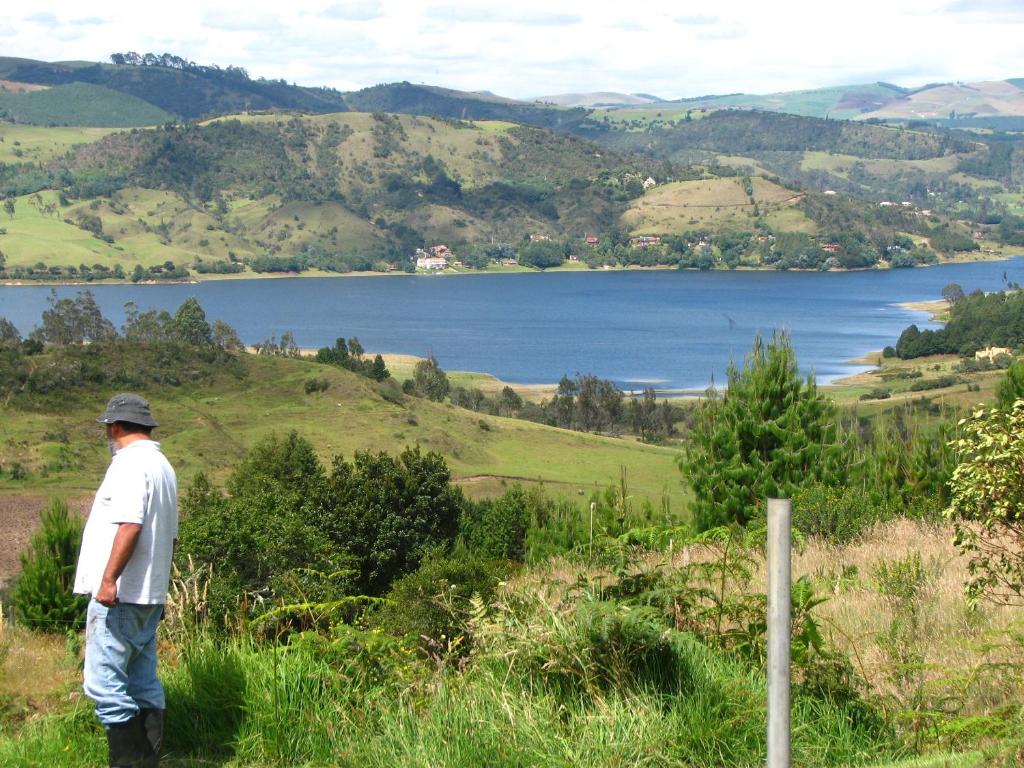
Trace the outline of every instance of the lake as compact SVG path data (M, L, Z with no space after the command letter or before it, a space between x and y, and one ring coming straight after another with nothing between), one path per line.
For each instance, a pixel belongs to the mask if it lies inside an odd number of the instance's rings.
M226 320L249 344L291 331L302 348L329 345L339 336L357 336L368 351L434 355L445 370L485 371L515 383L548 383L579 372L612 379L624 388L701 389L712 381L723 382L729 359L741 361L758 333L769 337L774 329L786 329L792 336L802 371L813 371L822 383L865 369L848 361L893 343L912 321L925 328L928 315L897 306L898 302L940 299L943 286L955 281L967 292L1001 290L1008 280L1024 284L1024 256L1007 261L951 264L921 269L843 273L632 271L235 280L186 285L98 285L90 287L107 317L120 326L125 302L134 300L141 309L175 309L186 297L197 296L209 318ZM27 334L48 306L50 286L0 286L0 313ZM59 297L74 296L82 287L56 287Z

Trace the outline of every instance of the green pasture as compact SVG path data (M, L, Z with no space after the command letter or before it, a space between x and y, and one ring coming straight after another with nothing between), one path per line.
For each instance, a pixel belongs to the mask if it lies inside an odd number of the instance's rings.
M62 156L73 146L95 142L116 130L108 128L72 127L48 127L0 122L0 161L5 163L46 162Z
M186 487L200 470L222 481L255 442L269 434L297 430L315 445L325 461L340 453L350 458L355 451L383 451L397 453L410 444L441 453L470 495L487 495L515 482L539 484L560 495L579 497L618 482L625 467L628 486L637 503L646 498L657 507L666 494L674 511L684 509L685 497L674 449L641 444L634 441L566 431L529 422L491 416L417 398L387 395L373 382L343 370L303 360L246 356L243 360L247 375L240 381L226 375L221 381L201 386L165 387L146 392L162 425L158 435ZM101 432L92 420L110 393L98 393L94 396L43 402L29 408L3 407L4 440L0 445L0 465L23 464L32 473L26 481L0 480L0 492L91 493L109 458ZM328 390L311 395L304 394L304 382L314 377L328 380ZM61 453L64 466L53 459Z

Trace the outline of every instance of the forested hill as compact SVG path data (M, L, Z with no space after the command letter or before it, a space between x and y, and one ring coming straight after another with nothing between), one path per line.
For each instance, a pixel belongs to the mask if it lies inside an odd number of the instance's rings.
M581 108L566 109L552 106L538 105L492 96L402 82L376 86L345 94L345 101L352 109L369 112L378 111L469 120L501 120L545 127L563 132L574 131L587 118L588 110Z
M282 80L251 79L242 68L191 65L165 66L160 63L145 64L51 63L22 59L1 58L0 63L0 78L13 82L58 87L79 83L87 83L139 99L179 118L192 119L247 110L291 109L315 112L334 112L347 110L343 95L336 90L291 85ZM60 119L52 121L59 123L77 121Z
M577 126L587 115L586 110L532 104L485 95L401 82L345 93L329 88L297 86L282 80L252 79L243 68L194 64L175 55L113 54L111 63L49 62L0 57L0 79L14 84L7 93L0 93L0 116L22 123L57 125L86 125L127 127L157 124L170 119L194 120L248 111L289 110L317 114L350 111L375 111L478 120L502 120L563 130ZM89 96L104 98L118 107L97 115L79 89L83 83L104 91Z
M919 160L944 156L948 153L964 153L973 151L977 141L946 131L916 131L842 120L831 120L768 112L728 110L720 110L695 119L681 119L668 124L653 124L643 130L623 130L621 125L593 120L580 127L580 134L623 151L634 151L658 157L680 157L693 150L733 154L764 152L820 151L866 158L883 158L901 160Z

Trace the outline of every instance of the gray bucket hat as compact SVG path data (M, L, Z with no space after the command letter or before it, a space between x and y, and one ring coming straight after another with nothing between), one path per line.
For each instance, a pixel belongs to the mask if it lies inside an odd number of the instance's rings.
M100 423L109 424L116 422L127 422L148 427L155 427L159 424L152 418L148 401L138 395L131 393L121 393L110 399L104 412L96 421Z

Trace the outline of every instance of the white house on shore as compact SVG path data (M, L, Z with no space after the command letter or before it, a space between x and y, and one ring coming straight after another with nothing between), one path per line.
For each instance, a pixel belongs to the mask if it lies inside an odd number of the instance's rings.
M438 245L430 248L429 252L422 249L417 249L415 254L416 258L416 268L427 270L443 270L447 268L449 264L449 257L453 256L449 248L443 245Z

